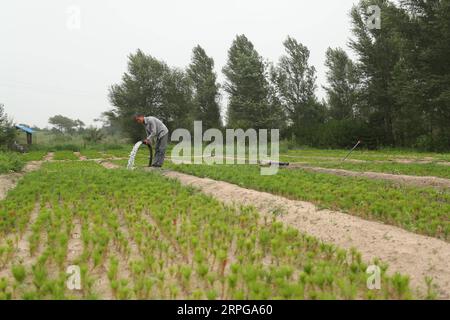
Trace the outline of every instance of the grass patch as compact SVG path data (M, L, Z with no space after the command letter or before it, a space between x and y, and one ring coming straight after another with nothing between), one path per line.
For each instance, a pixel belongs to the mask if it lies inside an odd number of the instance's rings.
M38 161L43 160L43 159L47 153L46 151L31 151L21 155L22 160L26 162L31 161Z
M73 151L56 151L54 155L54 160L78 160L79 158L75 155Z
M8 152L0 152L0 174L2 174L12 172L17 172L21 171L25 164L25 163L20 154L16 153Z

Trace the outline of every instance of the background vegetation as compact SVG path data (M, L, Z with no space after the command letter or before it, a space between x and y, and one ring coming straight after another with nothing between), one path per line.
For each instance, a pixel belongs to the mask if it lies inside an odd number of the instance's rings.
M131 115L137 111L155 115L168 123L170 128L191 126L192 119L202 120L207 127L216 127L220 124L218 99L220 87L227 93L226 126L232 128L281 128L283 137L302 145L321 147L347 147L353 145L360 139L366 148L393 147L406 147L437 151L450 150L450 5L448 1L403 0L398 3L384 0L362 1L351 10L352 36L348 47L357 55L354 62L343 48L329 48L326 54L327 79L326 100L320 102L316 95L316 70L309 63L310 52L306 46L289 36L284 42L285 53L275 64L262 58L246 35L237 35L228 52L228 62L222 70L226 80L223 85L218 84L213 70L214 62L199 45L194 48L191 65L185 70L176 69L139 50L129 56L128 72L124 74L122 82L111 87L110 98L114 108L105 114L112 123L120 123L126 133L134 138L139 136L137 129L129 121ZM382 29L369 29L366 23L370 16L367 7L376 4L382 9Z

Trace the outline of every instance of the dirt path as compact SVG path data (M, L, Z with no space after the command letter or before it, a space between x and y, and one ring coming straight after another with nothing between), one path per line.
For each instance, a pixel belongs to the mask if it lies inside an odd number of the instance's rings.
M358 177L370 178L371 179L388 180L396 183L416 186L423 187L429 186L443 188L450 188L450 179L441 178L432 176L421 176L401 175L384 173L376 172L362 172L339 169L325 168L317 167L313 167L302 164L295 163L290 165L287 169L294 169L298 168L306 170L315 172L331 174L343 176Z
M87 157L86 157L80 154L82 153L78 152L74 152L74 155L78 157L79 159L79 160L83 161L87 160Z
M376 222L366 220L339 212L327 210L320 210L310 203L291 200L267 193L246 189L229 183L196 177L176 172L169 171L164 173L167 177L179 180L182 184L193 186L223 202L234 205L251 205L257 208L260 212L271 215L275 212L283 212L277 219L305 233L316 237L327 243L332 243L340 247L348 249L353 247L358 249L366 261L372 261L377 257L389 264L389 272L393 273L397 271L410 276L412 286L418 288L422 295L426 290L425 277L429 276L434 279L439 297L445 299L450 299L450 243L433 238L408 232L399 228Z
M98 163L104 167L104 168L109 169L116 169L120 168L120 166L111 162L102 160L98 161L95 161Z
M23 170L19 173L15 173L0 175L0 200L3 200L6 196L9 190L15 187L20 179L27 173L38 170L41 166L44 161L51 161L53 158L53 152L46 155L43 161L31 161L26 164Z

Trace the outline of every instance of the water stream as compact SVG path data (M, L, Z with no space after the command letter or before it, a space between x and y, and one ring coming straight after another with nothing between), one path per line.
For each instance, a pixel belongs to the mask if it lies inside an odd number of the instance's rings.
M142 144L142 141L138 141L134 146L130 154L127 166L127 169L132 170L130 169L134 169L134 164L136 155L139 149Z

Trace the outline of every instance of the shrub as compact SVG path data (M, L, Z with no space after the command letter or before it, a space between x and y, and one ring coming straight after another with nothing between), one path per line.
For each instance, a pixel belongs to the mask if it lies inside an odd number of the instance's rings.
M0 152L0 173L6 173L12 171L17 172L21 171L24 165L24 161L20 158L19 154L10 152Z

